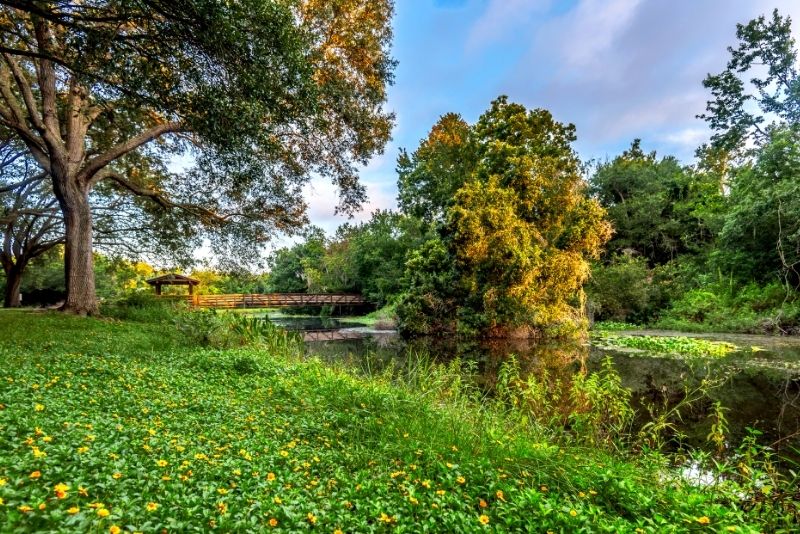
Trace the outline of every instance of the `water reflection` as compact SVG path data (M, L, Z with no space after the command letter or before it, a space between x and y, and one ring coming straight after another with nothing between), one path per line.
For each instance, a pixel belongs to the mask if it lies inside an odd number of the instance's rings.
M693 446L703 446L711 429L713 406L717 400L726 408L725 414L729 424L729 442L734 445L740 443L750 427L762 432L760 441L784 453L800 458L800 342L783 338L766 338L754 336L718 336L748 349L723 358L711 360L683 360L668 356L601 349L578 343L534 343L527 340L457 341L451 338L424 338L406 342L392 332L377 331L365 326L315 318L289 319L284 317L275 322L290 328L303 331L311 353L325 360L347 364L374 374L390 368L403 368L421 354L443 364L458 358L474 368L476 385L490 396L496 387L501 365L513 355L518 363L521 377L545 377L553 399L563 399L576 373L599 371L605 358L610 358L625 387L632 391L632 401L638 414L634 429L650 420L648 405L666 411L682 402L687 392L697 389L705 379L717 384L705 398L688 406L672 421L680 433L683 442ZM766 349L755 352L749 349L756 344Z

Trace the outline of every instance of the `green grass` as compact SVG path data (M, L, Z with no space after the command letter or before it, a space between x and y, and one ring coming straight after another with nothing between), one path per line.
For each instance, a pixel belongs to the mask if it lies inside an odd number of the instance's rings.
M0 314L0 532L17 532L201 531L364 532L589 532L647 532L709 530L762 531L782 521L769 513L746 513L736 505L738 487L694 487L669 469L661 455L632 456L600 448L559 444L552 435L510 424L501 410L482 409L452 388L410 389L387 379L367 379L302 358L288 345L280 345L293 354L276 354L258 344L220 351L193 346L170 325L78 318L56 314L16 312Z

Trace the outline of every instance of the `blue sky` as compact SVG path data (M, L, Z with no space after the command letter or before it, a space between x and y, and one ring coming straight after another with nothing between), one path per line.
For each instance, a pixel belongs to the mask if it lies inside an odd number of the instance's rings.
M703 111L708 95L701 83L707 73L722 71L728 57L726 47L735 44L735 24L772 11L775 7L795 20L795 36L800 38L800 0L396 0L393 55L399 62L386 106L398 116L392 138L383 155L375 158L360 174L371 198L355 220L366 220L373 209L395 208L396 186L395 164L400 146L413 150L441 114L453 111L473 123L497 95L506 94L513 101L550 110L558 120L576 124L578 140L575 146L582 159L614 157L639 136L646 149L674 155L687 163L692 162L694 149L709 136L703 121L694 117ZM316 180L306 190L311 221L331 232L347 218L333 215L335 189L324 180Z

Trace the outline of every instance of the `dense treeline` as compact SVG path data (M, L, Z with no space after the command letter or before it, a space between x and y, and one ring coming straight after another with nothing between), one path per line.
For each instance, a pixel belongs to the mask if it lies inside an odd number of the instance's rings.
M711 95L704 118L713 132L709 143L699 147L693 165L645 150L637 138L625 152L607 161L582 163L573 148L575 127L557 122L546 109L529 110L500 96L473 125L454 112L443 115L414 151L402 150L397 160L399 212L377 211L366 223L342 225L332 237L315 227L306 228L299 243L274 251L269 260L269 274L255 275L196 271L206 292L356 292L397 315L401 329L410 334L449 333L526 336L573 330L589 318L689 329L790 332L800 326L800 186L800 81L789 19L774 13L737 27L738 47L732 49L726 70L703 80ZM100 259L97 291L104 297L142 286L144 275L123 274L138 264ZM22 287L58 287L56 248L33 262L30 278Z
M584 310L580 287L587 280L589 317L675 328L788 332L800 326L800 189L797 178L800 174L800 80L789 20L776 13L737 27L738 44L724 73L708 76L703 83L712 93L704 118L714 133L709 143L698 148L696 163L686 166L673 157L645 151L637 138L625 152L611 160L581 166L570 145L576 137L573 126L556 123L546 110L527 110L500 97L474 126L452 112L441 117L413 153L402 151L397 162L400 214L378 213L368 224L343 227L332 240L312 231L304 243L278 252L272 259L273 287L282 291L319 289L365 291L376 304L396 304L401 328L410 333L452 331L509 334L578 322ZM381 251L365 263L364 249ZM587 261L594 258L589 280ZM606 219L614 229L609 239ZM596 256L607 239L602 257Z

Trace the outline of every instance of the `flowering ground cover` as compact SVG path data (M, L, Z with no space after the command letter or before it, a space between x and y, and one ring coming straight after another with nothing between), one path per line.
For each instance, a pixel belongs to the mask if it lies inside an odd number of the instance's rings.
M386 381L362 378L291 354L270 354L260 344L225 350L203 349L184 342L171 326L19 312L0 312L0 531L151 532L207 531L346 532L635 532L704 530L746 532L764 529L763 520L745 513L721 490L694 487L666 469L659 458L634 458L594 448L551 444L539 434L510 431L501 415L411 390Z

